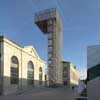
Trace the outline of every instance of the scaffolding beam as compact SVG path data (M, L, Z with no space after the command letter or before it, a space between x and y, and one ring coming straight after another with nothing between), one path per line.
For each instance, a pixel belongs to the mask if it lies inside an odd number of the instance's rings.
M48 35L48 69L49 85L52 86L58 84L62 84L62 65L61 60L62 62L61 53L61 22L60 18L59 13L58 13L56 8L51 8L53 9L47 9L36 13L35 16L35 23L44 34Z

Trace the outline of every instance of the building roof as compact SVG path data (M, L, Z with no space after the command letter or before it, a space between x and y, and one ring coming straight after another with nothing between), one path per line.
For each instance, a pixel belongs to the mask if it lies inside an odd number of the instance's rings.
M5 40L9 41L20 48L21 49L29 53L28 51L30 51L30 54L33 54L33 52L36 57L37 55L37 58L43 62L46 62L42 59L41 58L38 54L36 50L32 45L30 46L22 46L18 44L14 41L4 36L0 36L0 40L3 41L7 41Z

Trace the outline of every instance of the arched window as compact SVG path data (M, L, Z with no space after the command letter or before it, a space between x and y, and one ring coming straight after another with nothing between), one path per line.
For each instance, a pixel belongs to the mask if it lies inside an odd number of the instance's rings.
M10 67L11 71L11 81L10 79L12 85L13 84L18 84L19 76L19 71L17 70L19 70L18 66L19 68L19 63L17 57L15 56L14 55L11 59L11 69Z
M28 85L33 85L34 83L34 66L31 60L30 62L29 60L28 65L28 69L27 73Z
M42 85L42 76L43 72L42 74L42 68L40 66L39 71L39 85Z

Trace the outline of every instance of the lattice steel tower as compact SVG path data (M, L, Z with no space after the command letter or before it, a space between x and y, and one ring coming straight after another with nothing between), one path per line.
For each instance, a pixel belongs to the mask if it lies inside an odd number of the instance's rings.
M53 9L47 9L36 13L35 16L35 23L40 29L43 33L48 35L48 68L49 84L51 86L57 84L62 84L62 71L63 73L62 69L61 60L62 62L61 55L61 22L60 17L58 13L56 8L51 8Z

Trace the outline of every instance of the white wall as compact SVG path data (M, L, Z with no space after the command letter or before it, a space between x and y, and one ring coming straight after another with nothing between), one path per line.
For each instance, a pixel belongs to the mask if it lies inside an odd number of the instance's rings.
M23 88L27 87L27 69L28 65L27 67L29 61L32 61L34 65L34 77L35 83L34 81L34 86L39 86L39 68L42 67L43 73L43 82L45 79L44 80L45 70L45 62L41 59L40 59L38 55L35 55L34 50L32 48L28 48L31 49L27 51L27 49L25 49L15 44L7 39L4 39L4 74L3 85L4 93L5 95L9 93L15 92L17 89L22 87ZM15 85L11 85L10 82L10 72L11 62L11 58L12 56L16 56L18 58L19 66L19 83L18 87ZM22 78L22 82L21 80Z

